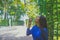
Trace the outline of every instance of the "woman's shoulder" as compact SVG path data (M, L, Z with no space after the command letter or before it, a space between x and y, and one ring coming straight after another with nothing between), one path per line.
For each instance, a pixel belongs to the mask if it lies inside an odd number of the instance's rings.
M35 25L30 29L37 29L37 25Z
M36 28L38 26L36 25L35 25L31 28Z

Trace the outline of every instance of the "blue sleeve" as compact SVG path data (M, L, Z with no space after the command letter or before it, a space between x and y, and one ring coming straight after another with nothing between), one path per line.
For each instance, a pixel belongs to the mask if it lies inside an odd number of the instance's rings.
M27 30L26 34L27 36L31 34L31 31L28 27Z

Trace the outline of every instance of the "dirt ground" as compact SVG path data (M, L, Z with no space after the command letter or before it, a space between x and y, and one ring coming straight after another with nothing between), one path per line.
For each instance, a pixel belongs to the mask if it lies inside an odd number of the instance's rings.
M32 36L26 36L26 27L24 26L14 26L12 27L4 27L0 28L0 40L32 40Z

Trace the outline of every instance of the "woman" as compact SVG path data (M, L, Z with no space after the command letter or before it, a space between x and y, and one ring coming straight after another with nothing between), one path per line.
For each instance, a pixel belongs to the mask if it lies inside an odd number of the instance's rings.
M29 19L29 24L27 30L27 36L31 34L32 34L33 40L48 40L48 34L47 23L46 18L43 16L38 17L40 16L36 17L35 24L32 28L31 30L30 27L32 19Z

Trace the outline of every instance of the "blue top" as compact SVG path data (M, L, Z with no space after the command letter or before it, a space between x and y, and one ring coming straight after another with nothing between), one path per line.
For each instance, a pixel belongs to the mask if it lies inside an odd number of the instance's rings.
M44 39L42 35L42 32L38 26L36 24L35 27L34 25L32 29L27 28L27 35L28 35L32 34L33 40L37 40L37 39L41 40L45 40ZM44 28L45 34L44 32L46 40L48 40L48 32L47 28Z

